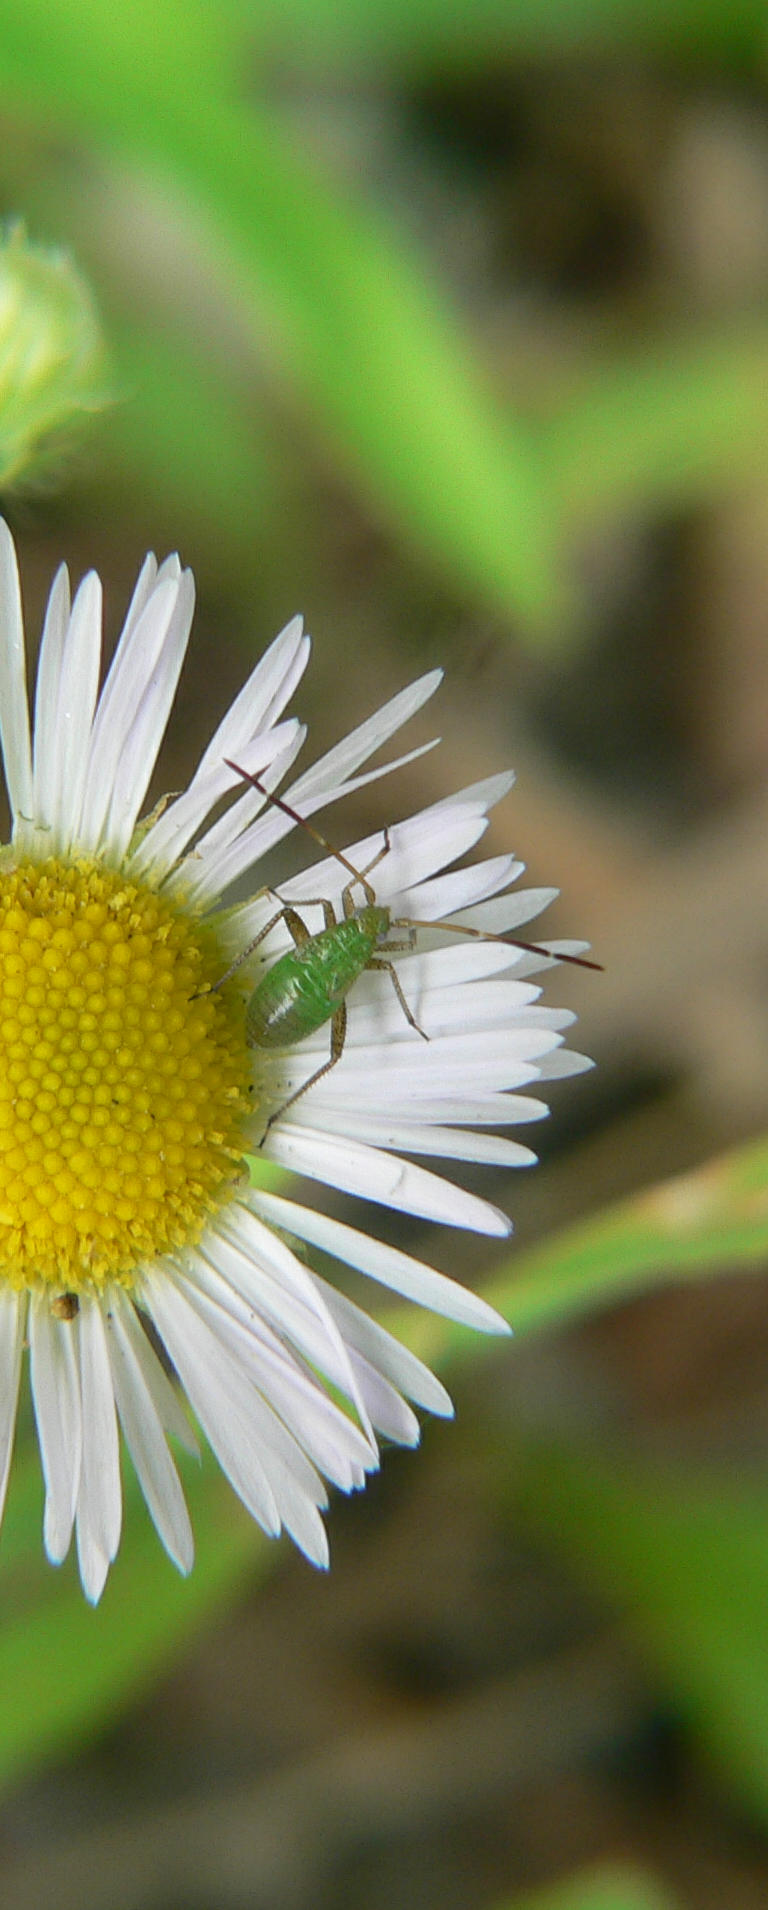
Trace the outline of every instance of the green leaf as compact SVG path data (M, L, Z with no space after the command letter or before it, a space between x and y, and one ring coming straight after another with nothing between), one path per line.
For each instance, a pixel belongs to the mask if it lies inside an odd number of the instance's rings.
M515 1489L516 1507L557 1550L572 1555L585 1579L622 1611L666 1698L683 1716L744 1801L765 1825L768 1815L768 1484L740 1484L737 1488L692 1472L674 1473L623 1461L607 1467L598 1452L546 1447L522 1457Z
M600 1864L532 1895L517 1897L498 1910L679 1910L679 1900L645 1872L628 1865Z
M565 512L580 519L601 517L607 512L650 505L667 508L709 498L768 467L768 329L761 325L745 330L742 325L706 337L690 333L646 343L642 352L609 358L564 405L545 433L548 464Z
M260 541L253 538L253 525L258 520L261 536L270 503L270 482L258 420L248 414L241 391L212 364L210 358L181 337L135 323L110 328L116 403L98 433L95 479L102 493L105 482L133 488L152 525L151 540L163 542L156 525L173 527L182 516L186 535L209 549L208 564L217 554L221 563L248 564Z
M764 1270L768 1253L768 1138L763 1137L713 1159L699 1169L671 1179L566 1230L529 1251L509 1255L483 1290L485 1296L509 1322L518 1337L559 1327L652 1288L744 1269ZM411 1320L401 1314L387 1322L430 1364L442 1366L484 1344L466 1330L429 1315Z
M0 1553L0 1787L56 1756L88 1742L129 1702L133 1702L186 1648L193 1634L244 1585L278 1553L237 1503L209 1458L200 1470L186 1464L184 1484L196 1535L196 1562L189 1578L184 1580L164 1556L133 1481L126 1487L126 1536L100 1605L94 1610L83 1597L73 1559L55 1572L42 1557L40 1466L32 1443L16 1460Z
M53 121L152 165L192 201L204 230L208 227L219 271L226 256L257 347L283 381L296 385L374 510L396 522L400 532L465 590L478 591L526 624L531 640L555 637L564 592L556 558L556 538L535 447L520 422L500 420L498 403L481 378L440 293L370 208L356 205L350 187L337 192L291 148L284 130L255 101L246 109L228 72L232 50L221 13L191 3L158 9L141 0L122 10L85 0L0 0L3 94L16 106L20 98Z
M765 18L762 0L736 0L729 6L719 0L635 0L537 0L474 0L471 6L446 6L443 0L277 0L228 0L227 10L249 25L262 48L282 51L294 67L320 60L357 65L366 58L397 69L471 68L496 56L508 63L522 56L539 60L579 51L624 52L628 47L682 53L695 62L729 56L757 65L764 50Z

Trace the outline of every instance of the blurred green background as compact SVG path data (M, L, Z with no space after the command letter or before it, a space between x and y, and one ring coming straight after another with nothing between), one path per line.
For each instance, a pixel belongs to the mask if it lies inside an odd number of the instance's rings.
M0 1875L13 1910L400 1910L756 1910L768 1901L768 927L768 21L762 0L472 0L164 0L0 0L0 211L30 235L34 324L8 288L26 241L11 227L0 270L0 487L20 548L29 627L36 630L56 563L102 571L112 642L144 550L178 548L199 581L197 631L156 789L177 787L262 645L298 609L317 638L312 672L299 700L317 754L410 676L439 661L448 667L438 715L445 747L405 771L385 797L390 817L512 761L520 779L487 841L523 854L534 881L561 884L548 932L590 936L606 973L555 975L549 997L579 1008L578 1040L599 1071L555 1089L536 1174L481 1184L516 1216L516 1244L489 1262L487 1244L399 1227L394 1237L490 1294L517 1330L502 1348L398 1311L397 1326L450 1380L459 1424L427 1427L420 1456L391 1454L363 1501L333 1504L329 1578L256 1534L211 1466L188 1476L200 1558L187 1584L168 1565L129 1486L126 1541L98 1612L41 1560L39 1467L25 1426L0 1551ZM348 836L382 820L375 789L333 825Z

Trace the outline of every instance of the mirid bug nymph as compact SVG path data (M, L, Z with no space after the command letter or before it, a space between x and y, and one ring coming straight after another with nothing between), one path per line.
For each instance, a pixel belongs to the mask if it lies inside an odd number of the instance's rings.
M279 907L214 986L221 987L282 921L295 946L277 959L252 990L246 1009L246 1034L251 1046L271 1051L292 1047L330 1022L330 1056L271 1113L264 1131L331 1071L341 1059L347 1034L347 995L364 971L387 972L406 1021L422 1039L429 1041L429 1032L420 1025L409 1006L391 956L413 948L417 929L432 930L513 946L545 957L549 952L541 946L447 922L422 922L410 917L392 916L390 909L378 902L370 876L390 852L390 831L384 827L381 847L365 868L359 869L288 803L267 789L259 777L226 758L227 766L261 793L267 802L301 827L339 862L351 877L341 893L342 919L328 898L306 897L299 906L322 908L325 926L319 933L311 934L296 906L286 903L272 890ZM557 958L596 970L601 966L578 955L562 954ZM352 895L356 886L363 890L364 904L356 905ZM391 939L392 930L406 930L406 939Z

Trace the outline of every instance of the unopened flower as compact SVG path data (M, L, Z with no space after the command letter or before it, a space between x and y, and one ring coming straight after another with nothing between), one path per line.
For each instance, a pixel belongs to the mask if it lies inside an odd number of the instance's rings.
M31 242L22 223L14 221L0 231L0 481L6 494L10 485L36 477L62 449L82 415L102 409L109 400L103 337L87 281L66 252Z
M295 1092L329 1059L327 1024L283 1049L249 1044L246 1009L260 978L292 942L283 907L293 905L311 936L324 925L317 897L337 910L350 874L334 857L267 891L252 873L294 824L228 765L234 761L306 817L389 770L362 768L437 688L435 671L392 700L296 780L286 782L305 735L287 709L307 662L309 642L296 618L267 650L217 730L185 792L138 821L183 664L193 611L193 580L176 559L145 561L111 668L100 691L101 588L90 573L71 604L67 571L57 573L46 612L30 734L18 575L11 535L0 523L0 731L12 816L12 842L0 852L0 1504L7 1486L25 1342L45 1484L44 1540L51 1561L64 1559L75 1527L83 1589L96 1601L120 1544L120 1425L160 1539L183 1572L193 1563L192 1530L167 1435L194 1449L195 1439L170 1368L234 1489L268 1534L285 1528L315 1563L326 1563L326 1481L350 1491L379 1463L378 1436L413 1445L420 1429L412 1406L450 1413L448 1394L425 1366L301 1257L312 1246L407 1297L482 1330L505 1330L497 1314L456 1282L375 1237L371 1203L496 1236L510 1228L498 1209L411 1157L518 1167L534 1156L494 1129L543 1115L538 1084L583 1065L560 1046L569 1015L540 1006L530 975L543 959L514 945L418 930L396 954L396 976L410 1019L387 972L366 968L354 983L342 1056L305 1094ZM376 861L375 896L398 919L461 921L495 934L515 933L550 897L513 888L522 866L506 855L458 869L512 778L499 775L434 805L345 852L356 869ZM247 1158L260 1153L285 1169L368 1202L359 1227L249 1182ZM256 893L224 911L221 896L246 877ZM274 926L223 986L221 978L271 919Z

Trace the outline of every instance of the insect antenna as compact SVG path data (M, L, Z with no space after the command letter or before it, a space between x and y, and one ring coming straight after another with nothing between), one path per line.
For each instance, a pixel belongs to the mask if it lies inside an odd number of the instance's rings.
M491 933L461 924L422 921L411 918L399 918L391 922L391 927L411 927L450 933L518 948L525 952L603 973L602 964L579 955L553 952L542 945L523 941L516 937ZM230 759L224 759L226 765L245 781L253 785L265 798L267 802L281 810L289 819L302 828L327 852L340 862L371 899L375 896L372 886L366 879L366 875L354 866L345 854L328 841L324 835L281 797L269 791L257 775L247 771Z
M257 775L246 771L232 760L224 758L226 765L245 780L251 784L266 798L267 802L280 810L292 821L301 827L327 852L336 859L363 888L368 893L371 885L367 883L364 875L350 861L345 854L328 841L324 835L295 809L279 796L268 790Z
M393 928L406 927L450 933L521 949L526 952L559 962L567 963L599 972L604 972L603 964L582 956L549 949L542 945L527 942L511 935L497 934L463 924L440 921L424 921L411 918L396 918L390 923Z

